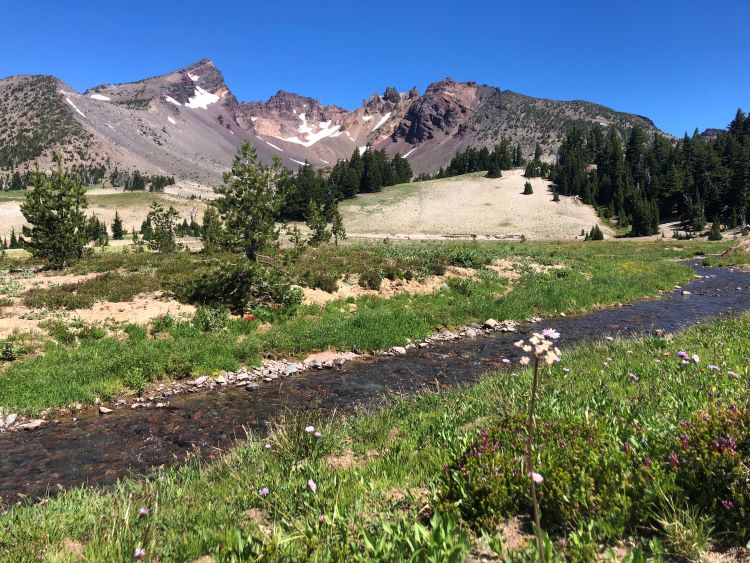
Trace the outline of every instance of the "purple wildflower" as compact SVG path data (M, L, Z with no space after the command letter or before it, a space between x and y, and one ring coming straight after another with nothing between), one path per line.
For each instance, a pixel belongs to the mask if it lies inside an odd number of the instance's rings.
M726 499L721 501L722 506L725 510L730 511L735 507L734 503L730 500L726 500Z
M149 507L143 506L139 508L138 515L140 517L144 517L148 515L150 511Z
M273 446L269 443L265 443L264 447L266 448L264 449L271 449L272 447Z
M318 431L317 430L314 434L314 435L316 438L320 438L322 437L322 433Z
M692 357L692 361L697 364L701 361L700 360L698 354L693 354Z
M689 356L690 355L686 352L682 351L678 351L676 354L678 357L684 360L688 358Z
M633 373L629 373L629 377L631 381L635 383L638 382L640 378L635 374Z
M317 486L314 480L313 479L309 479L307 483L308 486L310 490L314 493L318 492L317 491Z
M678 455L673 452L671 452L668 456L667 458L673 469L677 469L679 467L680 461Z
M718 366L713 364L708 364L707 368L710 370L716 371L720 371L722 369Z
M643 466L647 468L650 467L651 463L651 460L649 456L644 456L643 460L642 461Z
M145 556L145 549L139 547L135 549L133 555L134 559L139 560L144 558Z
M308 426L305 428L305 432L308 433L313 433L315 430L314 426Z
M534 483L538 484L543 483L544 479L542 475L536 472L531 472L530 476Z
M319 517L319 523L323 524L324 523L326 522L326 518L325 515L321 514Z
M270 491L269 487L263 487L259 489L258 494L263 497L265 497L269 495L270 493Z

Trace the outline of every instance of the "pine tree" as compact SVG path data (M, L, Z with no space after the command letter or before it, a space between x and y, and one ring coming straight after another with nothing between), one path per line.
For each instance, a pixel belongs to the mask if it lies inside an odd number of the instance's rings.
M339 240L343 240L346 239L346 232L342 217L338 209L337 204L332 213L331 220L331 233L334 238L335 245L338 246Z
M488 170L486 177L489 178L500 178L502 175L499 160L493 156L490 159Z
M529 195L533 194L533 188L531 183L527 181L526 181L524 185L524 188L523 195Z
M281 208L281 200L276 187L283 174L280 160L276 156L270 166L261 163L254 147L248 143L244 143L240 148L234 160L231 171L224 174L223 185L215 188L215 192L221 196L214 202L223 223L226 243L231 248L242 248L250 262L256 262L260 252L268 248L278 248L279 230L276 226L276 218Z
M203 224L200 231L204 251L208 253L216 252L222 247L223 235L222 227L218 211L210 204L206 209L203 216Z
M83 211L87 205L85 191L78 180L71 177L63 171L61 158L57 158L57 167L50 179L37 169L33 176L33 188L27 192L20 208L31 228L25 227L23 233L30 239L27 243L27 248L34 257L43 259L50 267L60 269L81 258L86 241L85 225L86 221Z
M167 210L159 202L152 202L147 218L148 223L152 226L152 236L148 243L150 249L160 253L169 253L177 251L179 247L176 242L176 224L179 214L171 205Z
M720 222L718 216L716 216L712 224L711 230L709 234L708 239L712 241L717 241L722 240L723 237L721 231L721 227Z
M329 241L332 235L327 226L327 221L320 206L310 199L306 216L306 224L310 230L311 234L308 242L312 246L317 246Z
M115 218L112 224L112 238L115 240L123 240L124 234L123 223L118 211L116 210Z

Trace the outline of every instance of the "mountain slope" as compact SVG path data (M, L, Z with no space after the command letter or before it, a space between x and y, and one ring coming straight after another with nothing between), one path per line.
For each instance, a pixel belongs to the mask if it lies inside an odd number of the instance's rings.
M389 87L382 95L374 94L354 110L325 105L315 99L281 91L264 102L239 102L228 88L219 69L206 58L185 68L163 75L127 84L102 84L80 94L54 77L21 76L0 80L0 178L14 168L28 169L35 161L48 168L52 153L61 152L66 162L105 163L111 168L138 169L146 173L175 175L182 186L206 186L218 182L242 141L252 142L265 162L278 155L284 166L292 169L307 161L317 167L325 167L369 145L393 155L397 153L407 156L415 173L434 171L447 163L455 151L472 146L493 146L504 136L521 146L527 157L540 141L548 159L553 157L567 128L576 123L588 128L595 123L616 124L627 129L638 123L651 135L659 133L652 121L584 101L562 102L533 98L487 86L446 79L430 85L423 96L414 88L405 94Z

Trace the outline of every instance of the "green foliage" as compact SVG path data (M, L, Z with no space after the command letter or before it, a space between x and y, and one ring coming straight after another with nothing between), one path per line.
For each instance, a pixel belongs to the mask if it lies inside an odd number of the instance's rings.
M170 253L175 252L180 248L176 241L176 231L177 227L176 222L179 217L178 213L171 205L167 210L159 203L155 201L151 203L149 212L145 221L148 226L149 234L149 239L144 235L144 239L148 241L148 245L150 249L159 253Z
M239 262L235 263L216 260L206 273L197 279L176 289L177 293L191 302L215 306L219 305L226 306L237 312L267 306L295 307L302 300L299 290L292 288L291 282L283 272L251 262Z
M31 227L24 227L24 235L29 239L25 246L33 256L46 262L48 266L58 269L77 261L81 258L86 240L85 217L83 211L87 205L85 192L80 183L63 171L62 162L58 158L56 170L50 178L38 171L34 174L34 184L32 189L27 191L20 209Z
M588 233L586 233L585 240L588 241L597 241L604 240L604 233L598 225L594 225Z
M224 228L224 237L225 246L232 249L242 249L249 260L255 263L260 252L278 246L279 231L275 223L281 204L280 195L277 190L279 179L283 176L280 160L275 158L273 164L268 166L259 161L255 147L245 142L240 148L234 160L231 171L224 174L224 184L214 189L220 196L214 203L220 215Z
M29 289L23 296L23 303L28 307L55 309L88 309L97 301L121 302L130 301L138 294L154 291L160 288L159 281L152 276L135 273L123 274L116 272L108 272L101 275L81 282Z
M114 220L112 224L112 238L115 240L122 240L124 237L125 231L124 233L123 223L118 211L116 210L115 216Z
M523 195L529 195L533 194L533 188L531 183L527 181L524 184L524 188Z
M365 288L377 291L379 290L383 279L381 272L375 268L368 268L359 275L359 285Z
M679 435L674 437L670 454L677 456L675 471L675 482L685 496L690 505L698 508L702 513L711 515L718 531L729 532L749 540L747 524L750 520L750 469L746 462L750 455L750 410L731 404L697 413L682 424Z
M578 420L538 421L535 440L539 445L535 466L545 479L537 487L544 528L558 530L574 529L590 520L596 519L601 537L620 537L623 533L630 514L629 468L620 448L616 447L604 428L596 424ZM441 486L441 496L444 501L459 508L465 520L475 526L487 529L518 513L530 514L531 501L528 495L530 479L523 469L526 444L525 418L520 416L502 419L483 432L445 471Z
M716 217L713 222L708 238L712 241L717 241L722 240L723 236L721 230L721 225L718 217Z
M218 308L201 306L197 309L192 321L193 325L198 329L204 332L218 332L226 329L229 322L229 319L226 310L222 308Z
M200 236L201 236L204 251L208 253L213 253L219 251L223 245L223 231L218 211L214 206L209 205L204 212Z

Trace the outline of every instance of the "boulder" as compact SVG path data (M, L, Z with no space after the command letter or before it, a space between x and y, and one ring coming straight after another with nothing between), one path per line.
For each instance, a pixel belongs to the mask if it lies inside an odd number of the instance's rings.
M391 348L391 352L397 356L401 356L406 355L407 352L405 348L401 346L396 346Z
M494 329L498 326L499 322L494 319L490 318L485 321L483 325L485 328Z
M102 406L100 406L99 409L98 408L100 414L104 415L112 413L113 411L112 409Z
M23 430L29 431L37 429L47 424L47 421L42 419L36 419L25 423L18 426L18 429Z

